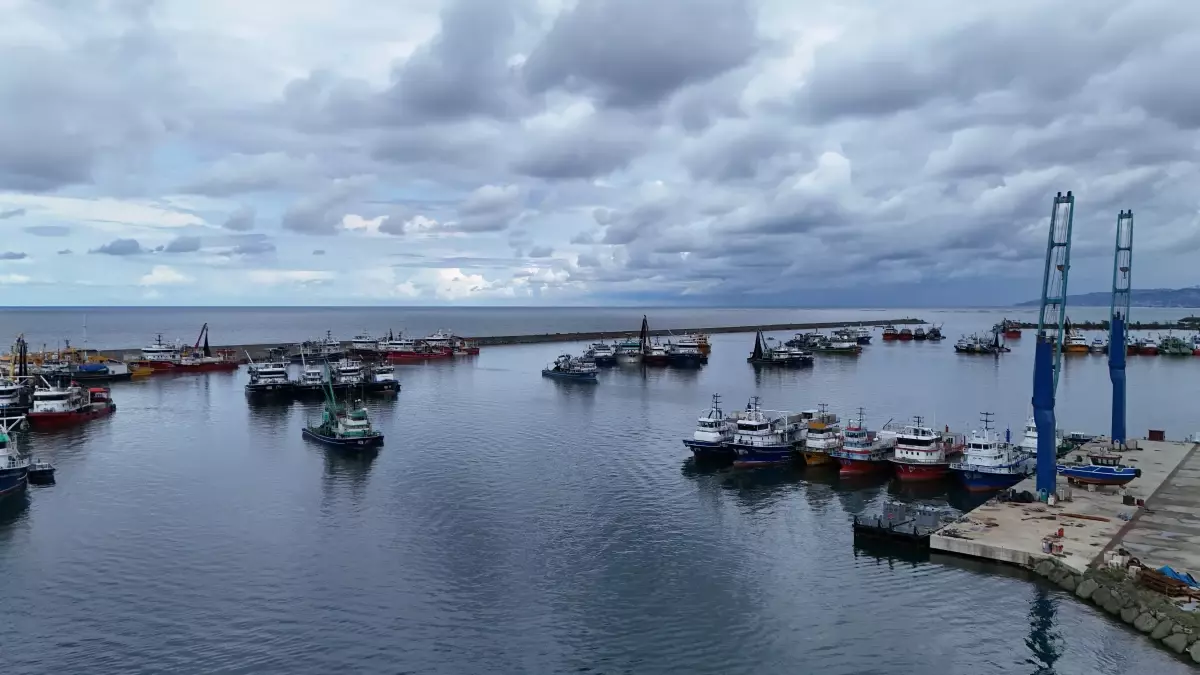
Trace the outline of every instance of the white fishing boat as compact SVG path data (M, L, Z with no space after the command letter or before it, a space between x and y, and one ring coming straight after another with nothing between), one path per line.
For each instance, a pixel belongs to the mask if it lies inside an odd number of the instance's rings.
M720 406L720 394L713 394L711 408L700 414L692 438L683 440L683 444L690 449L697 460L730 460L735 454L729 444L733 440L735 419L727 418Z
M804 415L778 411L769 411L761 409L759 397L755 396L749 400L746 408L735 422L734 439L728 443L734 454L734 466L747 467L786 463L792 461L794 452L803 441L806 423Z
M1031 453L1011 443L1010 433L1006 432L1005 440L1001 441L990 425L990 413L983 413L983 428L972 432L965 445L961 458L950 465L950 469L960 476L967 490L982 491L1002 489L1013 486L1033 473L1035 466L1035 451Z

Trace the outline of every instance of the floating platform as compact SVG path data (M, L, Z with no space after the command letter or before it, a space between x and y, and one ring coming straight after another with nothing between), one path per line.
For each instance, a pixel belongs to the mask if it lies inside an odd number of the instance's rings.
M1030 567L1045 558L1054 557L1058 562L1080 574L1107 549L1120 545L1145 562L1154 566L1169 564L1181 569L1200 570L1200 454L1197 443L1137 440L1133 449L1122 452L1122 462L1143 472L1123 489L1115 486L1070 486L1064 477L1057 478L1058 492L1070 498L1056 504L1003 502L993 499L970 512L959 522L942 527L930 536L931 550ZM1033 476L1012 489L1037 493ZM1092 443L1068 453L1071 458L1089 453ZM1138 499L1144 500L1145 509L1136 505Z
M893 502L885 505L882 515L854 517L852 528L856 543L867 542L889 543L919 549L928 549L931 535L946 518L946 514L941 510L931 507Z

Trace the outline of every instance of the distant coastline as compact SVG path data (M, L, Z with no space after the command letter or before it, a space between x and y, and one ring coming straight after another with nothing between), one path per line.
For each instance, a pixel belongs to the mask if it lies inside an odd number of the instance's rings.
M1132 306L1156 308L1200 308L1200 286L1177 289L1132 289L1130 298ZM1111 290L1077 295L1069 295L1066 301L1067 307L1108 307L1111 301ZM1040 305L1040 299L1018 303L1016 307L1036 307Z

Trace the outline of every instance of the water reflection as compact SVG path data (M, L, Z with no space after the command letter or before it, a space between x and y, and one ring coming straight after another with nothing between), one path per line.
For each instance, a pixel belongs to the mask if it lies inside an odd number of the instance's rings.
M1032 672L1036 675L1051 675L1055 672L1054 665L1063 654L1063 640L1055 624L1056 602L1042 585L1036 585L1029 615L1030 631L1026 643L1034 657L1030 662L1037 667Z
M11 532L10 526L24 519L28 511L30 503L30 497L27 489L15 494L11 494L0 498L0 535L7 537L7 534Z
M322 480L323 497L326 501L334 497L341 487L348 487L352 503L357 504L362 502L372 468L378 454L378 450L367 450L360 452L347 452L337 449L322 447L324 455L324 470Z
M853 553L855 558L871 558L888 564L889 569L894 571L898 568L916 568L922 564L930 561L930 553L928 549L893 544L886 541L871 539L856 540L853 545Z

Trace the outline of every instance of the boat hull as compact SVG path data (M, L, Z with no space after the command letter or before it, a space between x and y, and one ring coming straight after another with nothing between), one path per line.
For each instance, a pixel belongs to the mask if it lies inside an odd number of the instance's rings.
M19 493L24 490L27 484L28 466L19 468L0 470L0 498Z
M839 475L846 476L868 475L887 471L891 469L891 463L887 461L877 461L839 457L837 460L839 467Z
M543 377L565 381L570 381L590 383L595 383L598 381L595 373L566 373L543 369L542 374Z
M232 372L238 370L239 364L232 361L217 361L212 362L189 364L179 364L172 369L172 372L179 373L225 372Z
M1022 334L1021 330L1007 330L1003 332L1003 336L1007 339L1017 339L1021 338Z
M733 466L738 467L749 467L775 465L793 462L793 448L789 445L765 446L748 446L736 444L729 444L730 449L734 452Z
M453 358L453 352L446 350L438 350L427 352L388 352L387 357L388 362L393 364L400 363L420 362L430 360Z
M819 451L805 450L802 453L806 466L834 466L837 464L836 460L824 451Z
M246 396L262 398L289 397L293 395L294 386L290 383L275 383L271 384L247 384L245 387Z
M696 460L701 461L729 461L735 458L735 453L727 444L718 442L698 441L690 439L684 439L683 444L691 451Z
M172 362L164 361L135 360L135 361L128 362L128 366L132 369L136 367L141 368L148 368L156 372L173 370L178 365Z
M669 357L665 355L652 355L648 354L643 356L641 361L644 365L658 367L669 365L670 361Z
M1085 345L1069 344L1065 346L1063 351L1066 353L1088 353L1090 350L1090 345Z
M965 488L970 491L987 491L1005 489L1013 486L1025 479L1026 475L1018 473L992 473L975 470L956 470L955 472L962 481Z
M599 367L609 367L617 365L617 358L614 356L601 356L599 357L594 357L595 364Z
M926 464L904 463L892 461L897 478L903 481L910 481L914 482L939 480L946 477L950 473L949 463L930 463Z
M31 412L25 415L31 430L42 431L73 427L89 421L110 415L116 410L115 404L109 403L108 405L91 407L85 410L66 412Z
M1066 477L1077 483L1098 485L1119 486L1124 485L1141 475L1140 469L1087 466L1081 467L1073 467L1059 464L1056 468L1058 474Z
M669 359L669 365L676 367L699 367L707 363L707 358L699 353L694 355L672 355Z
M353 438L343 438L324 435L312 429L304 428L302 432L302 437L336 449L352 451L357 451L377 449L383 445L384 439L382 434L373 436Z
M871 340L871 336L861 336L856 338L857 344L862 345L869 345Z
M618 364L629 365L635 365L641 363L641 354L621 354L616 357Z

